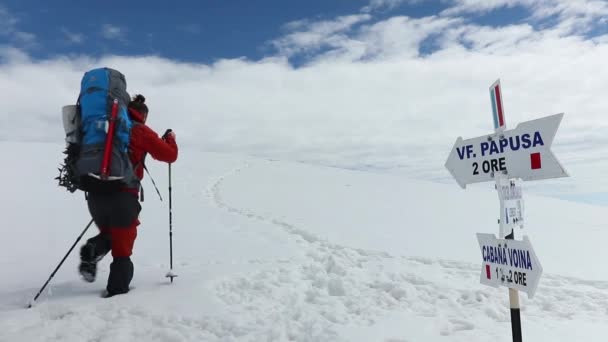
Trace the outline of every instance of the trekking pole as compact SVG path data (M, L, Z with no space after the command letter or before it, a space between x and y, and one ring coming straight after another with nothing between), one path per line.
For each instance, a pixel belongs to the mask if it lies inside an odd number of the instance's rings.
M171 168L171 164L170 162L168 166L169 184L169 227L170 249L170 270L165 277L169 277L171 279L171 283L173 282L173 278L178 276L177 275L173 273L173 256L172 249L173 251L172 244L172 183Z
M81 239L92 224L93 223L93 219L91 219L91 220L87 225L84 230L78 237L77 239L66 254L58 265L52 273L46 282L39 291L33 300L29 303L27 308L32 308L33 305L38 298L55 275L56 273L62 265L74 248Z

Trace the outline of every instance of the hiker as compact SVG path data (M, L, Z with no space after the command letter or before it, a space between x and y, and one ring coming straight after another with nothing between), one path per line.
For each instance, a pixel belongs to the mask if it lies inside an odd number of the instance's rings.
M105 296L109 297L119 294L127 293L134 273L133 263L130 258L137 234L137 228L140 223L138 217L142 207L139 202L140 190L139 181L136 186L124 186L118 191L87 191L87 197L88 209L95 223L99 229L99 234L90 239L81 247L79 271L85 281L93 282L96 276L97 264L111 250L113 259L110 269ZM148 109L143 95L136 95L129 103L127 107L129 117L133 123L130 132L128 148L128 154L135 176L140 182L143 178L145 165L144 163L147 153L160 162L174 163L179 155L174 131L168 129L162 137L145 124L148 114Z

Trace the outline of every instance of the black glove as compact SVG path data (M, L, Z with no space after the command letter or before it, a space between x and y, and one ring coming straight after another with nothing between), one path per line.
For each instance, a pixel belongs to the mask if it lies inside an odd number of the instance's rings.
M165 141L168 136L172 131L172 129L167 129L163 135L162 137L163 141L164 139Z

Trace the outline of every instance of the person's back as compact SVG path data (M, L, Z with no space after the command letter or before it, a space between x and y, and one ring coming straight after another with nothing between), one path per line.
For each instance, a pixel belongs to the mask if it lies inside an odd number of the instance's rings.
M88 240L86 244L81 248L81 263L78 269L85 280L91 282L95 280L96 272L96 265L111 249L113 258L106 288L107 296L111 296L128 292L130 283L133 276L134 268L130 258L137 233L137 227L140 223L138 217L141 210L139 199L140 187L135 188L125 188L121 191L112 193L89 193L87 197L88 207L93 218L100 231L98 235ZM137 95L134 100L129 103L129 115L135 123L131 129L129 148L129 156L136 175L139 180L143 179L145 157L148 153L155 159L163 162L172 163L177 159L178 149L175 139L175 135L170 129L161 137L149 127L145 123L148 113L148 109L143 96Z

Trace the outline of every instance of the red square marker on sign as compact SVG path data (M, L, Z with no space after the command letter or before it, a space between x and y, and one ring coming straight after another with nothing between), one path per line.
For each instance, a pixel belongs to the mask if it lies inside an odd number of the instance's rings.
M486 273L487 279L491 279L491 274L490 265L486 265Z
M533 170L537 169L541 169L541 154L539 153L533 153L530 155L531 163L531 169Z

